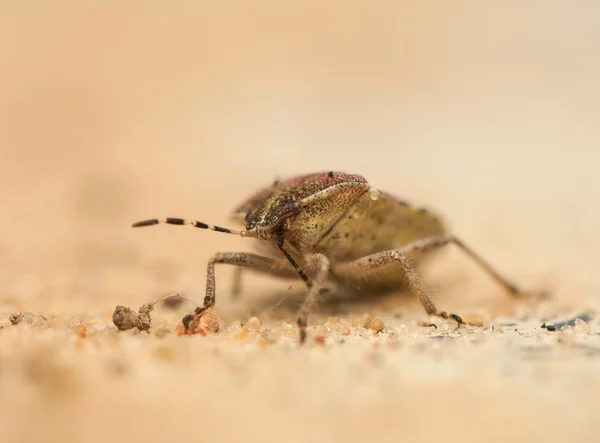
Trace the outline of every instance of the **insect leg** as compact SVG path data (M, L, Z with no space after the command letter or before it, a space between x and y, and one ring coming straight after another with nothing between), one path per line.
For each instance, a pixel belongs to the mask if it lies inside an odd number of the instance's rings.
M294 271L286 260L276 259L261 256L256 254L246 253L218 253L208 261L207 270L206 291L203 305L197 308L193 314L186 315L183 319L183 324L186 329L193 329L194 322L208 309L214 306L215 302L215 281L214 268L216 263L234 265L239 267L248 268L261 272L286 277L292 277L296 275Z
M300 267L295 260L291 255L284 247L284 237L280 236L277 243L278 247L290 263L298 273L299 277L304 281L306 285L310 288L312 284L305 273Z
M528 294L523 291L504 277L497 271L481 256L475 252L457 237L451 234L450 236L446 236L447 241L453 243L461 249L465 253L489 275L494 280L501 286L504 288L509 295L515 298L522 298ZM439 245L443 247L443 244Z
M308 324L308 317L313 309L319 301L324 291L324 285L327 281L330 269L330 264L328 259L324 254L317 253L312 256L311 261L311 265L317 268L309 292L302 305L297 313L297 325L299 329L300 337L300 344L304 343L306 339L306 328Z
M412 243L401 249L402 252L408 254L415 252L426 252L430 250L442 247L450 243L454 244L462 250L466 254L485 272L498 284L503 287L508 294L516 299L524 296L525 292L509 281L504 277L481 256L475 252L456 236L452 235L441 235L427 238Z
M465 323L460 316L444 311L439 311L431 299L425 291L420 277L405 255L412 252L424 250L429 245L425 245L424 241L420 241L411 244L401 249L388 250L357 259L353 261L336 265L333 270L334 274L338 277L345 278L360 276L366 276L381 270L387 266L400 265L404 272L409 282L411 290L419 300L427 313L427 314L441 317L446 319L450 318L457 322L459 326Z

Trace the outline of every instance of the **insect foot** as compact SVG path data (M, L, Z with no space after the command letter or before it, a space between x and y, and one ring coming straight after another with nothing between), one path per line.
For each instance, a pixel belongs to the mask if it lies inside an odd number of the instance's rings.
M462 318L456 314L450 313L449 315L447 312L443 311L441 312L434 315L436 315L444 319L449 319L454 320L457 324L457 328L455 329L459 329L462 325L466 325L466 321L465 323Z

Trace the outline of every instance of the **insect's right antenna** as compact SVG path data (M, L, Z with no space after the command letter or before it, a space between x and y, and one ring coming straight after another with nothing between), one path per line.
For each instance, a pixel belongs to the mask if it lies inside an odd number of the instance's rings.
M207 224L199 221L187 219L167 217L168 218L158 218L141 221L134 223L131 227L142 227L156 225L162 223L176 225L191 225L197 228L209 230L243 236L241 237L253 236L254 232L244 230L240 231Z

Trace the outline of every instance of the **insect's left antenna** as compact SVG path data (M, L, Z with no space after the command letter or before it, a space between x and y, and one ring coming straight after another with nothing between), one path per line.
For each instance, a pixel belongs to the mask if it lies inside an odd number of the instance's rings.
M248 237L253 236L253 232L244 230L234 230L218 226L207 224L199 221L187 219L167 217L168 218L158 218L141 221L134 223L131 227L142 227L155 225L163 223L165 224L180 225L190 225L197 228L237 235L244 237Z

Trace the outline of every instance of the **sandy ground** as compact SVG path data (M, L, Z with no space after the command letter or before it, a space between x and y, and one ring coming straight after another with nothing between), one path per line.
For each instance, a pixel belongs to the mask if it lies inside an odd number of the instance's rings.
M185 440L244 441L598 441L600 375L600 284L597 277L600 165L599 6L590 1L575 8L568 2L504 2L483 7L483 3L379 2L367 8L359 2L307 2L295 9L273 2L216 6L202 2L87 5L62 1L41 4L25 1L0 5L0 181L0 233L0 441L9 442L181 441ZM422 271L438 306L483 324L454 330L453 323L429 319L408 293L326 303L312 318L307 346L296 346L293 312L302 298L302 283L246 275L240 300L232 300L232 269L217 268L219 334L183 338L171 332L194 303L171 307L156 305L151 332L117 332L110 318L117 304L137 308L173 291L198 301L202 300L206 260L217 251L248 251L252 242L230 236L178 227L130 228L131 222L155 216L182 216L230 227L229 211L249 193L279 177L331 169L364 174L372 185L441 212L452 230L523 288L551 291L552 299L534 304L511 301L459 251L449 247ZM365 314L381 318L385 327L379 333L363 326ZM10 315L24 312L22 323L12 326ZM438 329L419 326L422 321L435 321ZM541 327L543 323L559 326L555 332Z

